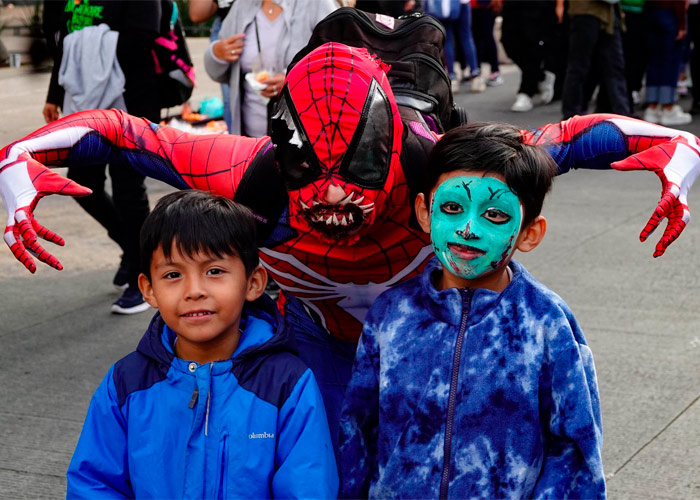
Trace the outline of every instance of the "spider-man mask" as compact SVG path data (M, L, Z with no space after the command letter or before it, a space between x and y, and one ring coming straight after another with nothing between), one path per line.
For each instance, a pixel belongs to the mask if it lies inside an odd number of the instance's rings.
M389 69L365 50L331 42L317 48L297 63L288 74L278 105L272 118L272 140L276 148L276 157L289 193L290 224L298 230L319 232L331 241L352 243L361 233L368 231L374 221L382 217L389 193L400 169L399 158L403 125L385 71Z

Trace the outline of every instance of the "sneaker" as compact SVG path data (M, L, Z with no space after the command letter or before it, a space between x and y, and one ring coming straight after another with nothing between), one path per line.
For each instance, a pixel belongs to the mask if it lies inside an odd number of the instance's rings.
M486 84L490 87L501 86L504 82L504 80L500 73L501 72L495 72L490 75Z
M511 111L518 112L525 112L529 111L533 109L533 103L531 98L527 95L523 93L519 93L516 97L514 104L510 107Z
M670 109L664 108L661 113L660 123L666 126L679 125L683 125L688 124L692 122L692 116L688 113L684 112L680 106L676 104Z
M538 83L539 96L539 101L543 104L549 104L553 100L554 94L554 84L556 79L556 75L549 71L544 71L544 79Z
M112 305L111 309L112 313L126 315L139 313L147 310L150 306L144 299L137 287L128 286L120 298Z
M656 124L660 123L661 117L660 107L653 108L648 106L647 107L644 112L643 116L643 120L647 122Z
M456 94L460 92L460 82L461 81L456 78L455 78L451 80L451 90L453 94Z
M113 284L118 290L125 291L128 287L128 283L129 275L126 263L123 256L118 269L113 279Z
M479 74L475 76L471 79L471 92L477 93L484 92L486 88L486 83L484 77Z

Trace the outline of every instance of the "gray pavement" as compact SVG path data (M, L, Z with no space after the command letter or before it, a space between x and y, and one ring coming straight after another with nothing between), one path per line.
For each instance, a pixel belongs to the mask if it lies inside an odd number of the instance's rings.
M700 498L700 282L700 224L692 223L661 259L652 259L654 242L640 243L637 236L656 204L660 186L655 175L640 172L576 171L558 178L544 209L549 223L548 234L539 249L518 257L536 277L560 294L571 305L592 347L598 372L604 423L604 459L610 498L633 499L642 498L675 499ZM90 397L111 363L133 350L149 320L150 312L125 318L109 314L109 305L119 296L110 283L120 253L103 230L72 201L53 196L42 201L36 212L38 220L66 238L66 248L52 248L66 268L60 273L41 265L34 277L0 247L0 461L0 498L58 498L65 494L65 470L78 437ZM13 141L42 125L41 113L49 75L35 74L23 67L0 69L0 145ZM559 120L559 104L540 107L525 115L508 112L516 92L519 77L516 68L504 66L506 84L479 94L468 94L466 85L456 98L469 112L471 120L507 121L525 128ZM202 40L190 40L201 84L194 96L215 95L218 91L201 68ZM148 181L152 201L172 189L162 183ZM700 134L700 119L686 129ZM691 210L700 210L691 194Z

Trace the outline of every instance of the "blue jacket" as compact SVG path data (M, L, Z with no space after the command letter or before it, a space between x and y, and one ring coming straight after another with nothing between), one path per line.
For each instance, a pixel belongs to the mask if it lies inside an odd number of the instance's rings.
M157 498L161 499L248 498L336 498L338 484L337 471L323 403L313 375L289 348L285 325L267 297L245 306L241 324L242 336L238 347L230 360L200 365L177 358L173 352L174 335L157 313L137 349L111 367L92 399L79 441L68 470L67 498Z
M500 294L486 289L450 289L439 291L431 283L431 275L441 270L438 260L431 260L422 275L384 292L370 309L360 341L341 417L340 458L341 496L352 498L605 498L605 486L601 456L602 433L598 392L592 354L568 306L558 296L533 279L521 265L511 261L512 281Z

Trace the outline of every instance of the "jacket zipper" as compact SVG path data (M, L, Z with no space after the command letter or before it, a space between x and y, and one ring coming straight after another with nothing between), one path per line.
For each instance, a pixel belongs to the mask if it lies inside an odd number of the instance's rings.
M212 373L214 362L210 362L210 374L209 372L210 380L209 387L207 393L206 409L205 420L205 436L208 436L208 425L210 408L211 390L211 385L213 381Z
M449 479L451 474L451 444L453 432L455 407L456 403L456 395L459 377L459 370L463 345L466 332L467 321L469 315L473 290L471 289L459 289L463 305L461 323L455 345L451 375L450 390L449 395L444 444L443 468L440 489L440 494L439 498L443 500L448 498Z

